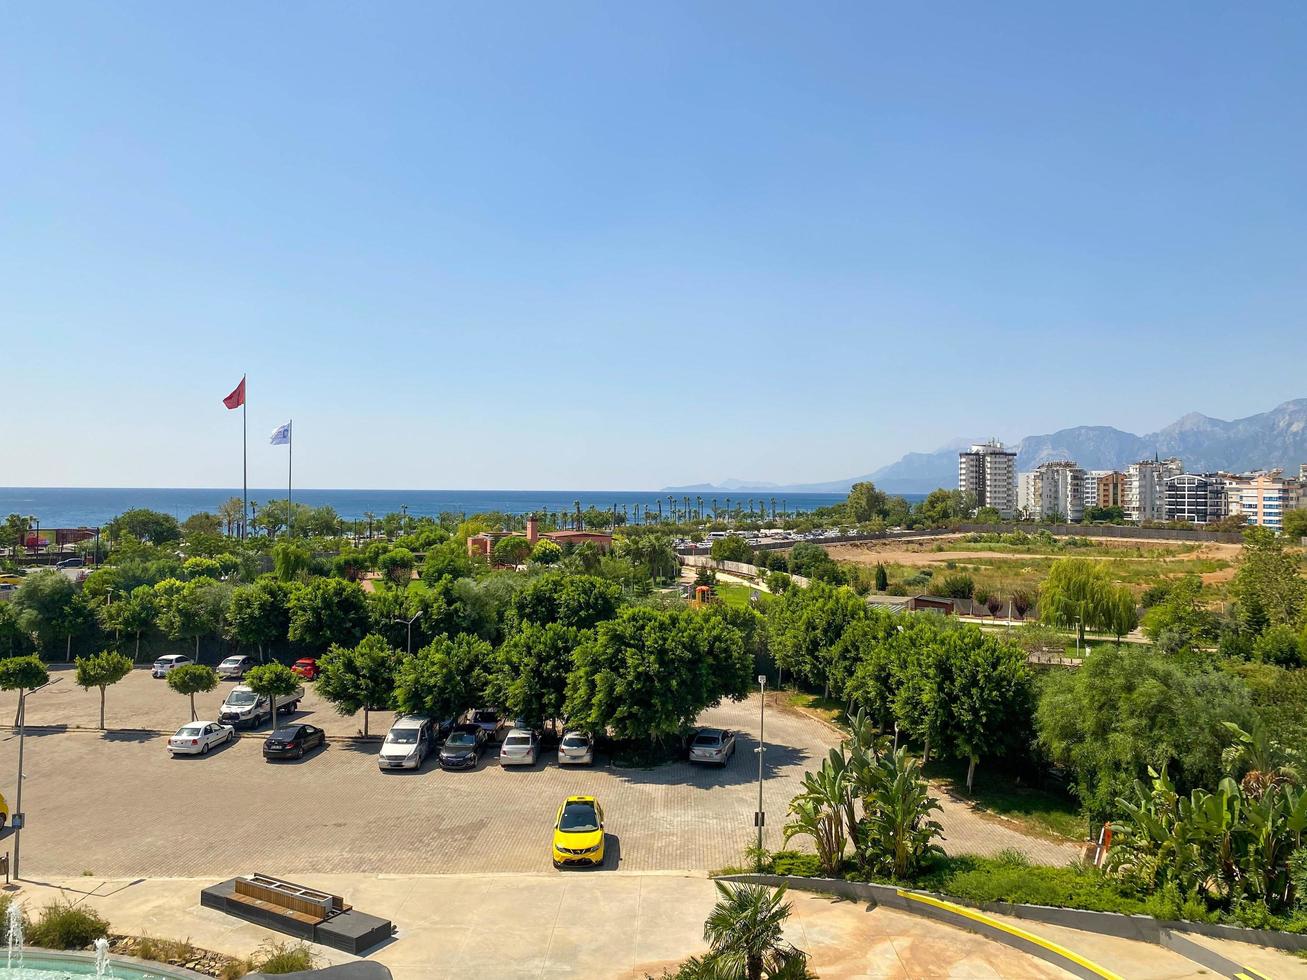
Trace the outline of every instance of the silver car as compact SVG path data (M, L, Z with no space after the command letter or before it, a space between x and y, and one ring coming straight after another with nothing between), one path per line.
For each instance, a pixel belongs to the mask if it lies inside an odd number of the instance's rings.
M565 734L560 742L557 761L559 765L589 765L594 763L594 740L588 733L573 731Z
M690 762L714 764L724 767L734 754L736 746L736 737L733 731L711 728L700 729L691 741L689 753Z
M196 721L182 727L169 739L167 747L170 755L189 754L205 755L215 746L228 743L236 737L232 726L209 721Z
M501 746L499 757L501 766L518 765L534 765L537 760L539 752L539 741L535 733L528 729L513 729L506 736Z

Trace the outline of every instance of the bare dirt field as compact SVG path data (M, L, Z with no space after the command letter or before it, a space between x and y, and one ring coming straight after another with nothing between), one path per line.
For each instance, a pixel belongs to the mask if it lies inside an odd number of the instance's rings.
M1162 542L1149 539L1095 539L1093 548L1058 551L1030 551L1002 548L988 548L982 543L968 549L935 550L938 545L960 542L967 536L961 534L934 537L920 543L890 540L833 545L826 548L833 559L863 564L899 564L926 567L968 560L1027 558L1032 559L1051 559L1079 555L1117 561L1143 561L1160 562L1208 559L1234 562L1239 554L1241 545L1214 542L1197 544ZM1150 547L1169 553L1150 555L1112 554Z

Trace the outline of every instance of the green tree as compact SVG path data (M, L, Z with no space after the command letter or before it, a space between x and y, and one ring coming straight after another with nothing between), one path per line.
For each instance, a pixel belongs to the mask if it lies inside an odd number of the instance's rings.
M957 599L971 599L975 591L974 579L968 574L958 572L944 575L933 578L931 582L931 593L937 595Z
M35 643L30 633L23 627L11 603L0 603L0 658L9 658L30 655L35 648Z
M493 562L498 565L516 566L525 562L532 552L532 546L525 537L511 535L500 539L496 542L492 550Z
M791 912L791 906L783 900L786 888L770 889L765 886L716 882L720 898L705 921L704 938L710 948L708 953L687 963L681 973L691 980L801 980L814 976L808 971L806 955L783 940L783 927Z
M889 509L889 498L885 493L879 490L870 482L861 482L853 484L846 500L846 510L850 520L856 523L863 523L878 519L884 519Z
M268 698L271 708L271 723L273 732L277 730L278 699L294 693L300 686L300 679L286 665L279 663L268 663L251 668L245 675L243 682L257 695Z
M357 582L362 579L371 566L366 553L363 549L351 548L343 551L334 559L332 565L333 573L339 577L351 582Z
M129 509L105 524L105 532L110 542L116 544L123 541L133 541L138 543L159 546L182 540L179 522L171 515L143 508Z
M1283 667L1300 667L1307 663L1307 631L1300 631L1287 624L1283 623L1271 626L1253 641L1253 655L1259 661Z
M1134 780L1168 767L1183 790L1216 783L1221 778L1224 729L1222 722L1230 721L1247 731L1254 720L1247 688L1236 678L1129 646L1095 648L1076 671L1052 673L1043 679L1035 717L1038 740L1053 763L1067 768L1073 789L1092 817L1110 816L1116 798L1127 795Z
M179 590L171 590L160 604L159 625L170 638L176 640L194 639L194 658L198 661L200 654L200 638L220 633L228 603L230 588L209 579L201 578L186 582Z
M19 707L14 724L18 725L25 701L25 694L48 683L49 677L46 667L37 656L33 655L6 657L0 661L0 691L19 691Z
M43 570L27 576L11 601L19 623L24 631L36 638L39 647L45 656L52 657L57 644L61 641L70 646L72 637L82 617L82 611L77 608L81 602L76 587L67 577L55 570Z
M807 541L799 541L789 552L788 567L789 573L810 578L826 578L821 573L828 568L837 568L824 547Z
M101 730L105 730L105 704L107 687L117 683L129 675L133 667L133 661L116 651L104 651L86 658L79 657L76 661L76 683L85 690L95 687L99 689L100 697L100 715L99 726Z
M340 715L350 716L361 710L364 714L363 735L369 735L369 713L373 710L383 710L390 707L394 699L395 672L398 665L398 653L380 636L370 633L354 647L332 646L319 661L319 673L316 683L316 693L335 706Z
M683 732L701 712L727 698L738 700L746 697L752 680L753 662L739 631L717 618L701 615L691 610L659 610L633 606L620 611L617 618L600 623L594 638L575 649L575 666L568 680L565 708L568 720L595 732L610 730L618 739L657 740Z
M1040 618L1045 623L1066 629L1075 629L1082 645L1086 629L1113 630L1120 607L1114 606L1116 592L1105 565L1082 558L1063 558L1054 562L1039 591Z
M623 601L620 586L596 576L572 575L562 572L550 572L536 577L512 599L512 608L519 621L543 625L555 623L580 629L588 629L615 616Z
M715 561L730 561L748 564L753 561L753 550L741 535L731 534L713 541L710 551L710 557Z
M273 644L286 639L289 627L290 611L289 607L292 589L279 579L264 577L251 584L239 586L232 591L226 613L227 636L241 647L256 647L261 662L265 657L265 650Z
M274 573L278 579L287 582L303 578L309 574L312 564L312 554L307 547L285 539L275 544L272 549Z
M107 601L96 609L102 630L114 632L117 637L125 633L134 636L133 664L139 657L141 634L154 624L157 614L155 591L148 585L140 585L116 601Z
M615 542L614 555L633 562L651 581L672 581L679 575L680 564L672 536L665 533L643 533L633 537L622 537Z
M959 490L942 489L933 490L917 508L916 515L927 526L943 526L967 516L975 505Z
M404 586L411 580L416 561L415 556L408 548L396 547L382 555L377 563L378 569L392 584Z
M217 580L221 577L222 569L221 564L213 558L196 556L188 559L182 564L183 572L188 579L206 577Z
M1307 582L1300 573L1297 558L1285 552L1282 540L1266 527L1251 527L1244 532L1244 543L1240 565L1231 584L1231 594L1237 601L1245 629L1258 634L1268 625L1291 624L1298 622L1307 604Z
M1282 516L1282 534L1292 543L1298 542L1307 537L1307 508L1299 508L1285 512Z
M882 563L877 563L875 571L875 587L878 592L885 592L888 587L888 576L885 567Z
M563 549L553 541L548 539L542 539L537 542L530 555L530 561L535 564L542 565L554 565L563 559Z
M365 593L358 584L332 578L320 578L312 580L295 590L290 596L288 636L290 640L314 651L323 651L334 643L346 646L355 646L369 630L369 612Z
M428 582L435 582L445 577L459 578L472 577L475 573L474 563L467 553L465 544L457 539L427 550L421 577Z
M948 687L944 694L948 708L945 737L958 756L968 760L967 787L971 792L976 764L981 756L998 756L1024 747L1029 738L1032 701L1032 682L1025 652L973 627L943 634L949 664Z
M1216 640L1217 624L1216 617L1203 606L1200 599L1201 582L1197 575L1188 575L1170 583L1164 598L1150 607L1143 616L1142 627L1144 634L1156 644L1165 635L1174 636L1182 647L1193 647Z
M867 605L847 588L816 582L806 589L790 589L770 605L768 611L772 637L771 646L778 667L811 684L821 684L827 698L833 691L839 694L855 666L846 646L840 643L845 631L857 621L870 615Z
M479 638L465 633L453 637L439 636L400 663L395 680L395 706L402 713L422 714L438 719L455 719L479 703L484 695L492 651L491 644Z
M515 717L523 718L534 724L562 718L568 677L574 665L573 652L579 644L592 637L588 632L556 623L541 625L527 622L508 637L495 653L489 681L489 699Z
M189 664L174 668L167 673L166 678L168 686L179 694L189 697L191 722L197 720L197 716L194 698L197 693L207 693L215 689L219 682L218 674L209 665Z

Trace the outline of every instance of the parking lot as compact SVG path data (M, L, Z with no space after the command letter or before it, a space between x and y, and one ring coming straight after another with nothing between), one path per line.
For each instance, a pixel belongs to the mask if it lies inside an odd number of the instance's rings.
M347 871L408 873L548 871L552 820L559 801L571 793L593 793L606 808L610 866L630 870L703 870L738 862L753 831L757 773L752 735L742 734L737 755L725 770L673 764L650 770L619 770L608 765L560 770L549 752L532 768L501 770L489 751L476 772L443 772L431 756L418 772L380 772L375 761L379 743L339 740L297 762L265 763L260 754L263 733L250 734L203 757L168 758L163 735L33 727L26 740L24 874L182 876L232 874L258 868L278 873ZM824 726L802 715L769 711L766 795L773 844L804 769L822 757L834 737ZM138 672L109 693L110 725L139 727L172 730L189 718L185 699ZM98 692L84 693L67 679L29 702L29 724L95 723ZM757 733L757 700L716 708L704 721ZM351 734L359 725L318 704L310 693L297 716L338 735ZM0 743L0 786L12 801L18 739L8 734ZM226 685L206 698L201 713L212 715ZM384 731L392 715L378 712L373 729Z

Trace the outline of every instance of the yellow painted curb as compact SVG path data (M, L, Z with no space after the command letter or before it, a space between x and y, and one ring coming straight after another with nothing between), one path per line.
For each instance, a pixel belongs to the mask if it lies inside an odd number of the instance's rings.
M964 917L1032 943L1072 962L1106 980L1124 980L1120 976L1070 950L1018 927L999 921L981 912L927 895L901 890L896 891L900 898L931 906Z

